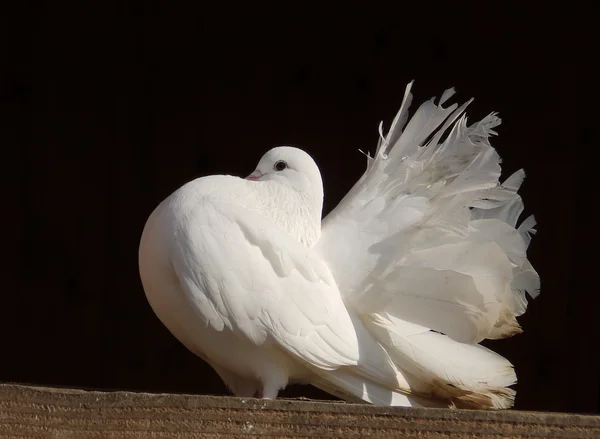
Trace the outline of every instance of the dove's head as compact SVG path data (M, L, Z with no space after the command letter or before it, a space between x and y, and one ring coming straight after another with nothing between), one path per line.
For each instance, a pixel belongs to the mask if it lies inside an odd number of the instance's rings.
M247 177L246 180L261 181L276 181L300 193L313 195L319 198L323 198L323 189L321 175L317 165L310 155L300 149L292 147L283 146L274 148L265 153L260 160L254 172Z
M305 152L297 148L284 146L273 148L263 155L253 173L245 178L255 182L256 188L264 191L261 211L278 225L300 241L311 246L317 241L320 235L323 200L323 187L320 171L314 160Z

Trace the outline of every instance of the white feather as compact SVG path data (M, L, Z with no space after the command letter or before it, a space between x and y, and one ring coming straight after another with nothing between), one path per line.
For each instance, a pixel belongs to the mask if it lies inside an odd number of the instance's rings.
M459 343L442 334L431 331L427 328L411 324L383 313L381 314L372 314L370 329L387 348L395 362L400 365L408 376L415 376L427 383L435 383L433 395L442 398L448 398L454 405L474 408L484 406L496 408L508 408L513 404L515 391L505 388L517 382L512 365L504 358L481 346ZM419 391L419 383L414 382L413 387Z
M319 169L307 154L295 148L279 147L266 152L249 181L229 176L210 176L186 184L161 203L148 219L140 245L140 272L146 295L157 316L183 344L212 365L231 390L238 395L273 398L290 382L310 383L342 398L382 405L483 408L507 408L513 404L516 375L508 360L476 344L486 338L503 338L521 331L516 318L527 309L526 293L534 297L539 289L539 277L525 255L536 223L532 216L517 226L524 205L517 192L525 176L520 170L500 185L500 158L488 141L500 120L494 113L469 127L464 111L469 104L442 106L455 92L447 89L437 105L431 100L424 103L409 120L411 82L387 136L381 131L375 156L367 158L367 170L336 208L321 222L323 191Z
M369 160L366 172L340 203L323 221L321 238L316 248L328 264L348 305L358 312L381 343L404 374L418 374L424 381L435 379L488 399L489 406L499 408L511 406L514 392L505 388L516 381L509 362L474 344L486 338L501 338L521 332L515 317L525 312L527 303L525 291L535 298L539 289L539 277L527 259L526 253L535 222L532 217L516 227L524 206L517 192L524 178L524 172L520 170L500 185L500 158L488 141L501 120L494 113L469 127L464 112L470 101L460 106L441 107L455 90L447 90L437 106L432 99L421 106L404 129L412 83L407 88L402 106L387 136L382 135L375 156ZM458 349L465 361L460 367L453 368L454 375L443 374L453 363L452 349ZM408 337L402 328L408 325L420 325L426 332ZM411 358L410 354L418 351L423 354Z
M250 183L233 177L206 177L185 185L159 205L149 218L143 234L140 249L140 270L146 294L156 314L178 339L191 350L214 365L231 389L250 388L272 398L290 381L303 380L310 370L329 371L352 366L355 375L385 388L410 393L410 387L384 350L356 316L346 308L331 274L321 259L310 249L264 219L262 215L226 200L236 191L239 199L250 200L247 193Z

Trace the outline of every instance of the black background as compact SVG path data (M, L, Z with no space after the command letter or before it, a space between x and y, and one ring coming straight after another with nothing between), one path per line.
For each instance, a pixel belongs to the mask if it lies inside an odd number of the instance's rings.
M537 2L522 2L518 8L484 7L482 3L445 9L428 2L420 12L378 3L302 10L292 3L260 10L228 3L218 10L199 3L192 7L146 2L56 4L21 10L25 20L9 24L3 47L2 120L3 166L4 252L0 334L0 381L110 389L225 394L217 374L177 342L153 314L145 299L137 269L137 246L146 217L161 200L186 181L202 175L222 173L248 175L266 149L283 144L299 146L312 154L322 170L326 192L325 213L333 207L363 172L366 161L357 149L375 150L379 120L388 127L401 102L406 83L415 78L414 106L454 85L461 101L476 97L469 110L472 121L496 110L504 120L493 143L502 156L507 174L523 166L529 176L522 189L527 212L535 214L540 226L528 253L542 278L542 293L520 320L526 333L507 340L485 343L514 362L519 378L516 409L599 412L600 341L595 307L598 301L583 222L590 212L577 197L586 183L578 161L591 148L590 125L585 125L578 95L583 89L580 27L576 4L541 11ZM314 389L297 386L284 391L283 396L327 397Z

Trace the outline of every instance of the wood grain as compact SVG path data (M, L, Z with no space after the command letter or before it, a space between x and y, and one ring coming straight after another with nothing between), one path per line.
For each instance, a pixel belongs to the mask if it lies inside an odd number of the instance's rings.
M510 411L483 411L432 409L385 408L366 405L303 400L284 400L268 401L244 398L122 392L107 392L37 387L6 384L0 386L0 437L65 438L235 438L269 437L274 438L361 438L496 438L600 438L600 416Z

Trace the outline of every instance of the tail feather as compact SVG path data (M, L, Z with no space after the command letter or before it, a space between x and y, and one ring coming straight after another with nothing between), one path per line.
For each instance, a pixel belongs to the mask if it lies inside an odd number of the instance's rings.
M422 104L409 121L407 116L412 82L407 88L402 105L387 135L381 138L374 157L369 157L367 171L342 201L323 221L322 236L317 247L327 261L348 304L359 312L366 305L371 311L386 312L410 322L428 326L462 342L478 342L484 339L512 335L520 330L515 318L523 313L527 304L526 293L535 298L539 289L539 277L525 256L536 220L530 217L517 226L524 207L518 192L525 175L522 169L500 184L500 157L488 140L502 120L494 113L469 126L464 112L471 100L460 106L454 104L444 109L443 105L454 93L453 89L447 90L437 106L432 99ZM345 257L348 253L361 256L349 262Z
M417 402L416 398L395 390L376 381L364 377L357 373L353 370L344 368L333 371L329 371L325 373L320 370L314 370L316 376L311 379L311 384L320 389L331 394L347 401L360 403L365 402L382 406L398 406L415 407L424 406Z
M527 258L527 251L536 223L532 215L519 224L525 206L518 192L525 177L524 170L519 170L501 183L500 157L489 142L501 120L495 112L468 126L465 110L472 100L460 105L443 106L455 91L447 90L436 106L433 99L422 104L409 121L408 108L412 99L409 83L401 107L385 137L380 124L380 137L374 157L367 155L367 170L339 204L322 222L322 235L315 248L327 262L348 307L358 314L389 355L409 386L408 393L453 405L481 408L504 408L513 405L514 391L508 388L517 380L509 362L476 344L483 340L509 337L522 331L516 318L527 310L527 296L537 297L540 286L539 276ZM407 335L403 332L410 326L422 328L422 332ZM342 384L352 380L344 375Z
M516 383L516 376L513 368L509 361L497 354L481 346L461 343L457 342L446 336L423 327L405 322L388 314L382 313L365 316L364 320L369 319L368 326L406 376L419 378L421 385L425 384L438 399L443 399L456 406L468 406L472 408L507 408L513 405L515 392L507 387ZM418 382L412 388L422 395Z
M362 315L362 325L357 323L357 328L368 331L370 340L363 340L361 344L365 354L357 366L347 366L334 370L325 370L309 366L315 375L310 381L314 385L345 400L367 402L379 405L391 405L437 407L452 407L478 409L499 409L511 407L514 402L515 391L507 387L517 382L512 365L507 360L482 346L459 343L442 334L431 331L425 327L405 322L386 313ZM381 361L372 361L372 355L389 358L386 367L381 367Z

